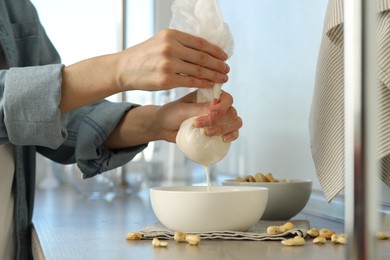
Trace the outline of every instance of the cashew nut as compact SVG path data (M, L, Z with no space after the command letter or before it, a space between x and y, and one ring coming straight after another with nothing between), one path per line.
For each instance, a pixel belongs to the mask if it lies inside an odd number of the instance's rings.
M258 182L266 182L268 181L265 176L261 173L256 173L255 176L255 181Z
M142 238L142 234L141 234L137 232L130 232L126 234L126 239L129 240L141 240Z
M305 240L304 238L299 236L295 236L295 237L291 239L283 240L280 242L284 245L289 246L298 246L303 245L305 244Z
M174 241L178 242L179 243L186 242L186 235L187 237L186 233L182 232L175 232L174 237Z
M157 238L153 238L152 243L153 246L156 247L166 247L168 246L168 242L166 241L161 241Z
M326 244L326 240L327 242L326 238L325 238L321 236L318 236L314 238L313 241L314 244Z
M321 236L327 239L331 239L331 237L334 233L335 235L335 231L329 229L323 228L319 230L319 236Z
M280 231L283 233L287 231L292 230L294 228L294 224L291 222L287 222L281 226L280 227Z
M289 222L286 222L286 223L280 226L269 226L267 229L267 234L272 235L280 234L288 231L294 228L294 227L293 223Z
M280 234L281 233L280 231L280 227L278 226L269 226L267 229L267 234L272 235Z
M245 179L241 177L236 177L235 181L240 182L245 182Z
M377 232L377 238L381 240L385 240L390 238L390 235L385 234L384 232L380 231L381 232Z
M347 239L345 234L339 234L341 235L335 234L334 234L331 236L331 240L333 244L345 244L347 243Z
M255 178L251 175L249 175L244 178L246 182L255 182Z
M266 178L268 182L276 182L276 181L273 176L272 173L269 173L265 175L265 179Z
M235 181L240 182L290 182L290 180L286 179L278 179L274 178L272 173L269 173L265 175L260 172L257 173L253 175L248 175L244 177L237 177L236 176Z
M309 228L311 229L307 230L307 234L311 237L317 237L319 236L319 232L318 229L314 228Z
M201 239L202 238L198 235L186 235L186 238L185 238L188 243L188 244L193 245L198 245Z

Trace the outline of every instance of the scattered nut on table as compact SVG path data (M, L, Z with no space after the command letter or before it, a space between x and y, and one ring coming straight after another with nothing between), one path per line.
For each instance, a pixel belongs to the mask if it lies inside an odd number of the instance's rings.
M319 230L315 228L311 228L307 230L307 233L309 236L314 238L319 236Z
M313 241L314 244L326 244L327 241L326 238L325 238L321 236L318 236L314 238Z
M183 232L175 232L174 237L174 241L178 242L179 243L187 242L186 239L187 234Z
M141 234L137 232L130 232L126 234L126 239L129 240L141 240L142 238L142 234Z
M153 238L152 243L153 246L156 247L166 247L168 246L168 242L166 241L161 241L157 238Z
M294 227L293 223L291 222L286 222L286 223L280 226L269 226L267 229L267 234L272 235L280 234L288 231L293 229Z
M201 239L200 235L186 235L186 241L189 243L187 244L193 245L191 246L198 245L200 243Z
M319 236L321 236L327 239L331 239L331 236L337 232L334 231L329 229L323 228L322 227L319 231Z
M295 236L294 238L283 240L280 242L284 245L289 246L300 246L305 244L305 239L303 237L299 236Z
M378 231L380 232L377 232L377 238L381 240L383 240L390 239L390 235L386 234L382 231Z
M345 244L347 243L347 239L346 234L334 234L331 236L331 240L333 244Z

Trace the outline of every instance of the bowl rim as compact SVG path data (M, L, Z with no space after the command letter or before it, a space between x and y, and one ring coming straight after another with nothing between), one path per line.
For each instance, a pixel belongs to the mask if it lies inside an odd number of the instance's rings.
M235 183L236 184L234 185L239 184L243 186L248 185L248 184L252 186L261 185L287 185L296 184L313 183L313 181L309 179L288 179L288 182L239 182L234 179L225 179L227 180L223 180L222 183L224 186L224 183L227 184ZM225 185L228 186L230 185Z
M263 191L267 191L270 190L266 187L258 187L254 186L252 187L248 186L226 185L214 185L210 186L211 190L209 190L208 191L207 186L188 186L184 185L182 186L178 185L180 186L163 186L153 187L148 190L151 192L156 191L160 191L168 193L194 194L220 194L225 193L244 192ZM213 190L211 189L215 188L216 186L218 190Z

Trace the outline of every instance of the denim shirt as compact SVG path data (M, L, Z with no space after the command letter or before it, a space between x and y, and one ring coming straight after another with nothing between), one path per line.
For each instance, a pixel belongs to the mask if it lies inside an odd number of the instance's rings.
M6 65L0 72L0 144L12 143L15 147L15 175L13 191L15 198L15 207L14 211L17 252L17 259L32 259L31 246L31 231L35 184L35 153L37 152L59 163L77 163L79 167L87 178L122 165L133 159L135 155L143 150L148 144L113 151L106 148L102 145L127 110L137 106L129 103L115 103L103 100L65 114L61 113L58 106L61 98L62 65L58 53L48 38L40 22L36 11L29 0L0 0L0 64Z

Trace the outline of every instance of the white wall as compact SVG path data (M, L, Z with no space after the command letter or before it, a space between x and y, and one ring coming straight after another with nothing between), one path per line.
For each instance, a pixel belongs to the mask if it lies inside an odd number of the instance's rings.
M120 46L118 34L120 27L120 0L52 0L31 0L34 4L40 16L40 20L45 28L48 35L62 57L62 62L66 65L91 57L118 51Z
M219 0L225 20L229 24L235 40L234 54L229 62L231 66L230 81L224 87L235 97L235 106L243 119L244 125L240 132L240 137L226 158L218 166L218 171L244 175L259 172L272 172L276 177L313 179L315 189L319 187L310 151L308 124L308 117L313 93L316 64L327 3L327 0L243 0L239 1L229 0Z

